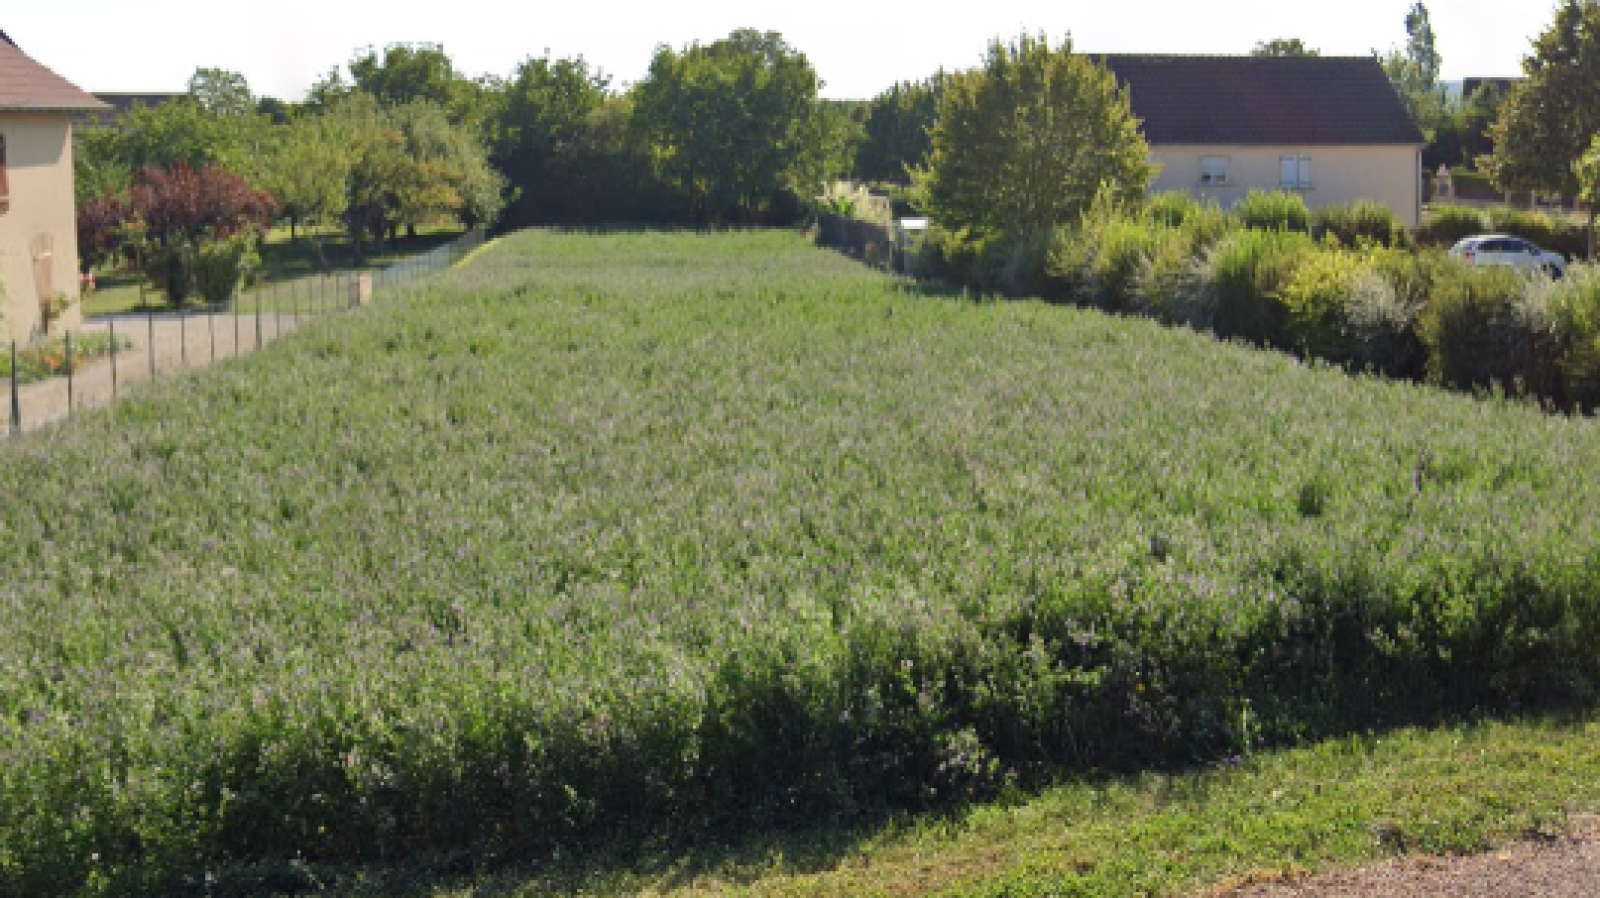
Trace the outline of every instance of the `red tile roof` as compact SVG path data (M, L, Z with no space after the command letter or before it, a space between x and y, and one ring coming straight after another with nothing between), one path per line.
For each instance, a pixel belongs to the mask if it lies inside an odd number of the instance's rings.
M1426 142L1379 63L1371 57L1260 57L1109 55L1098 58L1127 87L1132 111L1143 120L1143 133L1151 145L1420 145Z
M100 110L106 108L106 104L76 87L47 68L23 54L9 38L0 41L0 111L61 111Z

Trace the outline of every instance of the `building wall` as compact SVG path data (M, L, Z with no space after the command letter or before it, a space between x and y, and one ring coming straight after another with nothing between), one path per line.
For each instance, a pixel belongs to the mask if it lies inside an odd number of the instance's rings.
M72 149L69 120L66 114L0 112L0 134L4 134L11 203L9 210L0 214L0 284L4 290L0 339L26 341L43 334L40 298L41 286L77 300L79 292ZM42 263L48 270L49 285L41 285L34 256L35 238L48 234L53 245L48 260ZM68 315L51 326L52 331L81 323L81 306L75 303Z
M1407 227L1417 227L1420 210L1420 146L1320 146L1298 147L1225 146L1155 146L1151 154L1161 168L1152 186L1153 191L1184 191L1231 208L1251 190L1274 190L1280 188L1280 160L1287 155L1310 158L1311 187L1299 191L1311 209L1366 199L1386 204ZM1201 183L1202 160L1207 157L1226 158L1228 182L1223 185Z

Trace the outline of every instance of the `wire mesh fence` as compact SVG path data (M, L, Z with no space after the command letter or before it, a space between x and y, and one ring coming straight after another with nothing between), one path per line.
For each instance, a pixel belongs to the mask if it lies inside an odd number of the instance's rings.
M360 307L382 293L450 268L486 241L486 231L480 227L430 251L368 272L342 272L285 279L262 279L235 294L227 303L159 311L152 309L95 318L57 340L26 345L13 341L0 357L0 376L9 396L0 406L0 436L19 434L69 417L78 410L115 402L134 383L193 368L199 368L254 352L320 317Z

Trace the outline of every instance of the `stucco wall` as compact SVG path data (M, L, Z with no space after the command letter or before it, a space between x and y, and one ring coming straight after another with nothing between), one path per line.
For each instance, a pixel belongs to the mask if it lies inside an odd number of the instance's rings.
M48 264L52 289L76 298L79 294L72 150L68 115L0 112L0 133L5 136L11 207L0 216L0 281L4 288L4 320L0 324L0 338L26 341L39 335L43 327L33 249L36 236L49 234L54 245ZM74 325L80 320L81 308L74 304L71 314L51 328Z
M1418 146L1329 147L1161 146L1152 148L1152 157L1162 167L1152 187L1153 191L1185 191L1200 197L1213 199L1226 208L1235 205L1250 189L1273 190L1280 188L1280 159L1287 154L1311 158L1312 188L1300 191L1311 209L1366 199L1386 204L1406 226L1415 228L1418 222L1420 179ZM1226 157L1229 182L1225 185L1201 184L1201 161L1203 157Z

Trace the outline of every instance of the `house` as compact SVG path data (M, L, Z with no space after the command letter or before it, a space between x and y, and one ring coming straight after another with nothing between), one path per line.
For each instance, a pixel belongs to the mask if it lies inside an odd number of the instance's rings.
M78 112L104 109L104 104L25 55L4 33L0 31L0 292L0 341L27 341L44 333L47 323L52 330L75 325L80 319L79 284L71 116Z
M1369 57L1241 57L1146 55L1108 55L1099 59L1125 88L1159 170L1152 191L1181 191L1231 207L1252 190L1290 190L1301 194L1310 208L1368 199L1387 205L1408 228L1419 224L1422 199L1421 152L1426 141L1376 59Z

